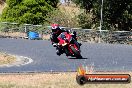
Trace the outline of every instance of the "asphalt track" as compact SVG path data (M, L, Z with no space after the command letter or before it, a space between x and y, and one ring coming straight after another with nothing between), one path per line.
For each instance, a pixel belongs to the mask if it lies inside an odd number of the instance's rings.
M81 50L82 56L84 57L83 59L79 59L75 58L67 57L65 55L57 56L55 52L55 48L53 47L52 46L50 42L45 40L33 40L15 39L2 39L1 37L0 42L0 51L9 53L10 54L18 55L28 57L32 59L34 61L31 63L26 65L18 66L4 67L0 67L0 72L35 72L54 71L76 71L77 69L80 65L87 66L93 66L95 71L132 71L132 46L130 45L123 45L119 44L115 45L111 44L101 44L103 43L98 44L82 43Z

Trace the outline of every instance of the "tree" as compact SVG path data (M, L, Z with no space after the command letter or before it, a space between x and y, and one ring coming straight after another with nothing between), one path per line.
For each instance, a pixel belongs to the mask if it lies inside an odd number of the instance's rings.
M132 24L131 26L132 22L132 0L104 0L103 5L104 3L103 8L103 25L104 29L115 30L127 30L127 31L132 29ZM94 17L91 23L95 23L93 24L99 23L100 19L100 12L101 4L101 0L91 0L93 1L89 0L88 1L86 0L73 0L76 4L80 6L80 7L85 9L86 13L90 13L92 12L94 16ZM90 8L85 8L88 7ZM99 24L98 25L99 27Z
M22 0L6 0L7 5L11 8L14 6L16 6L18 3L19 5Z
M70 15L70 13L68 13L66 14L65 12L61 11L58 9L53 9L55 10L47 14L46 20L50 23L48 24L55 23L61 24L61 26L70 27L77 27L78 26L77 17L73 17L73 19Z
M78 15L78 19L79 17L78 21L80 25L82 28L86 28L91 29L92 25L92 19L91 15L93 14L90 14L86 13L88 14L84 13L80 13L82 14Z
M14 22L21 23L36 24L43 24L45 20L46 14L51 11L52 11L53 7L50 5L44 0L8 0L6 1L8 6L6 7L2 13L1 20L4 21Z
M86 13L90 12L90 10L91 10L93 6L93 1L95 0L71 0L82 8L85 9Z
M104 26L103 24L104 28L107 24L107 27L113 30L124 30L128 31L131 30L132 26L129 24L132 24L132 8L131 10L132 6L132 1L130 0L106 0L108 1L104 1L103 12L103 16ZM99 11L98 14L100 14Z
M57 6L59 2L59 0L45 0L48 4L55 8L57 8Z

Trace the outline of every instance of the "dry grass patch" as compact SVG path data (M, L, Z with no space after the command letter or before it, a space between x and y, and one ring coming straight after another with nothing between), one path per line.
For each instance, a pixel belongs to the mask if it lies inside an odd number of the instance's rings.
M76 73L60 73L56 74L46 73L35 73L33 74L18 74L0 75L0 84L0 88L2 88L1 86L5 86L5 88L131 88L132 84L132 83L126 84L86 84L82 86L78 85L76 82ZM130 73L131 74L132 76L132 73Z
M15 62L16 58L13 56L9 55L5 53L0 53L0 65L7 64L9 64Z
M71 19L72 18L80 14L80 8L79 7L75 7L71 6L60 5L59 8L61 11L68 15L70 14Z
M0 35L5 36L16 37L16 38L19 37L25 37L27 35L25 33L17 32L12 32L14 33L8 32L4 33L6 32L0 32Z

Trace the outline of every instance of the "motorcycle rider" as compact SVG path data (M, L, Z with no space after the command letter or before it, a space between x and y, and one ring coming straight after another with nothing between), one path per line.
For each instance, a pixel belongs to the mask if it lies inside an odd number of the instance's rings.
M59 41L57 37L63 32L68 32L69 34L69 30L61 29L59 25L60 24L52 24L51 26L52 34L51 32L51 37L50 38L53 46L56 47L56 51L57 55L60 55L64 52L60 51L62 50L61 47L58 46ZM76 37L76 32L74 30L73 35L74 39L77 40ZM81 46L81 43L78 44Z

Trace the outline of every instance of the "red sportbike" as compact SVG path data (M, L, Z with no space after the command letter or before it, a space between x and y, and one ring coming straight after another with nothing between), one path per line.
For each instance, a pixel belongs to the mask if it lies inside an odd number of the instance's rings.
M61 52L66 54L66 56L70 56L78 58L82 58L81 53L80 46L78 42L73 38L73 35L67 32L63 32L58 36L59 44L58 42L58 47L61 47Z

